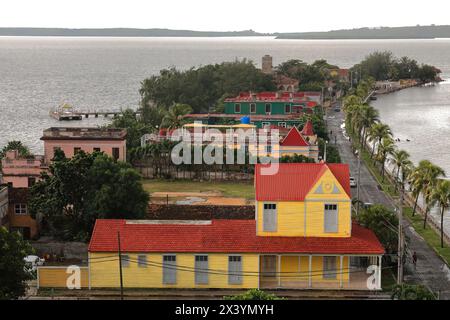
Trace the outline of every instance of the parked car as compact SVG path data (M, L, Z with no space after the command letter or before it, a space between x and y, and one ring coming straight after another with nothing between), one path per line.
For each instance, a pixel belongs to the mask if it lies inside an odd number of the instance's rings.
M334 110L336 112L340 112L341 110L341 108L339 107L335 107Z
M357 183L354 177L350 177L350 187L353 188L357 187Z

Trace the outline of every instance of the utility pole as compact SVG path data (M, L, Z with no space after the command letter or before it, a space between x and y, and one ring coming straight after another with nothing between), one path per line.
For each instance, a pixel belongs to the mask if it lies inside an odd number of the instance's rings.
M399 199L398 222L398 265L397 284L401 285L403 282L403 252L404 248L403 239L403 227L402 223L403 219L403 196L404 198L403 190L403 186L401 186L400 189L400 201Z
M359 214L360 204L360 185L361 161L359 153L358 156L358 160L357 175L358 173L357 180L357 206L356 211L357 215Z
M122 262L121 247L120 236L120 232L118 232L118 247L119 265L120 283L121 300L123 300L123 281L122 266Z

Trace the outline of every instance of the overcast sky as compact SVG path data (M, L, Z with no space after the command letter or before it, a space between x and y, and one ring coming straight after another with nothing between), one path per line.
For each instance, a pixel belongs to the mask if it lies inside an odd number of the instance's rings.
M320 31L335 29L365 27L440 24L450 24L449 0L406 1L402 0L284 0L280 1L256 0L0 0L0 27L47 27L92 28L126 27L135 28L160 28L223 31L252 29L261 32Z

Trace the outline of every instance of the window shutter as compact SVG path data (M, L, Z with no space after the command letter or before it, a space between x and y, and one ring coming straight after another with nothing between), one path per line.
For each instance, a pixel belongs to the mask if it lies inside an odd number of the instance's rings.
M263 215L263 231L273 232L277 231L277 213L276 204L264 204Z
M228 266L229 272L229 284L241 284L242 282L242 257L240 256L229 256L229 268Z
M200 255L202 256L195 256L195 283L198 284L208 284L208 256L204 255Z
M336 279L337 277L337 272L336 261L337 257L333 256L327 256L323 257L323 278L326 279Z
M164 255L163 258L163 284L176 284L176 268L177 267L176 260L176 256L174 255Z
M147 256L145 255L138 255L138 267L142 268L146 268L147 266Z
M335 204L325 204L324 217L324 231L330 233L334 232L338 232L338 212L337 205Z

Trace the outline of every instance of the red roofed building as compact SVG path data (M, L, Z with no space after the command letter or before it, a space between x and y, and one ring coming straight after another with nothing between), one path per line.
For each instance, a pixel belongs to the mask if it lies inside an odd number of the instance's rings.
M256 220L171 221L145 220L97 220L89 247L89 283L92 288L120 287L118 254L120 248L122 263L123 285L127 288L230 288L238 289L261 288L330 289L381 289L380 266L384 249L373 232L351 222L351 202L348 165L338 164L322 164L278 164L278 171L272 175L266 175L267 166L255 165Z
M316 163L318 160L319 150L317 142L317 139L312 139L309 137L302 134L295 126L290 129L288 133L280 143L280 156L288 156L301 155L313 159Z

